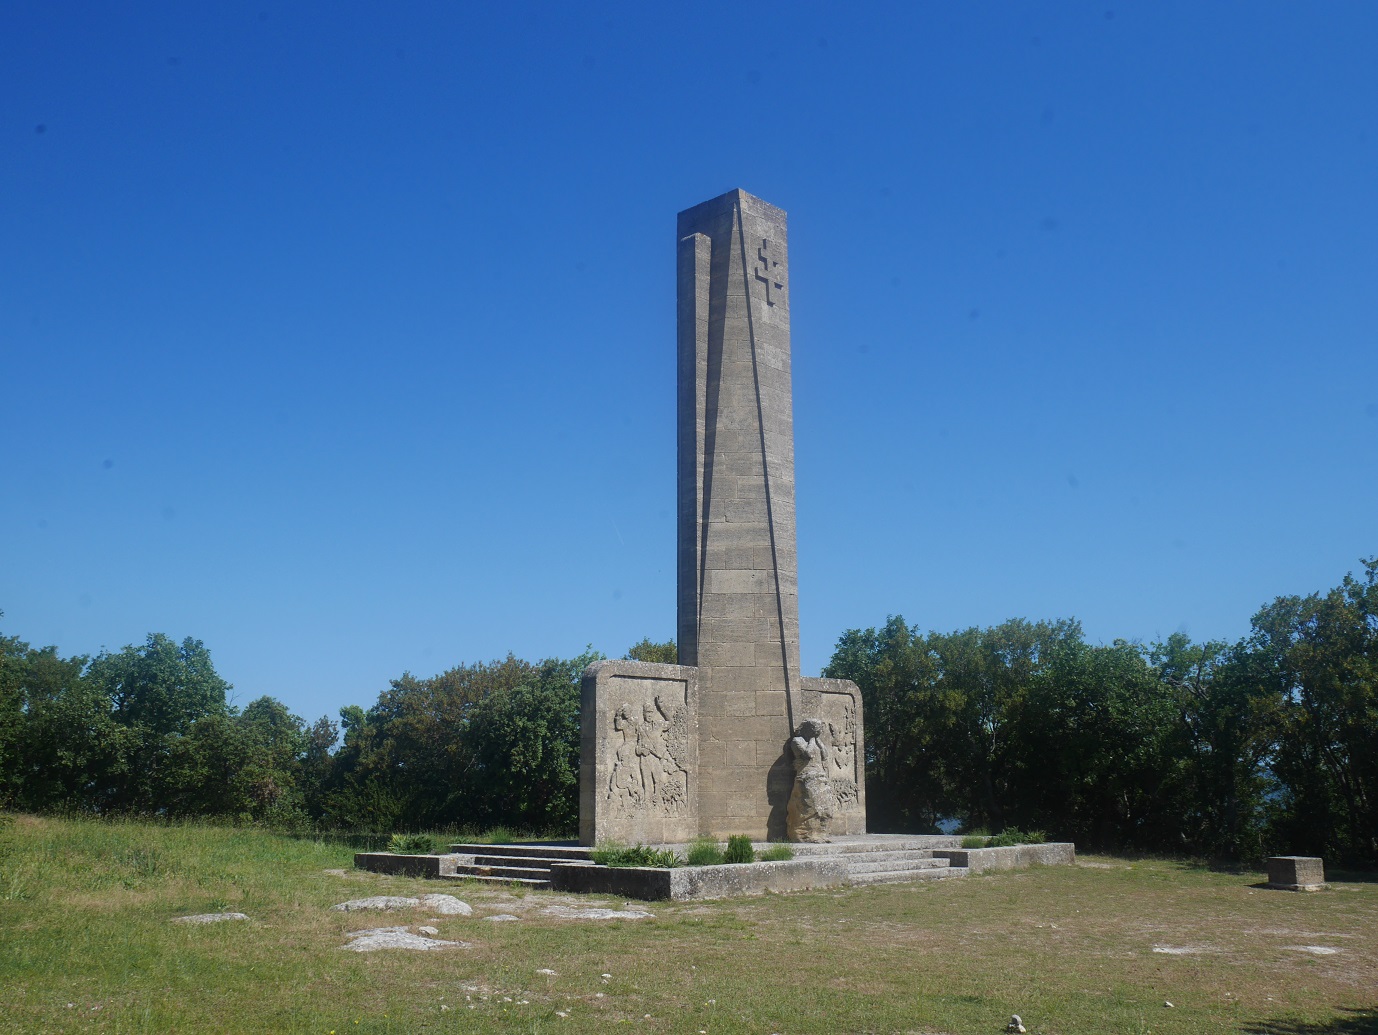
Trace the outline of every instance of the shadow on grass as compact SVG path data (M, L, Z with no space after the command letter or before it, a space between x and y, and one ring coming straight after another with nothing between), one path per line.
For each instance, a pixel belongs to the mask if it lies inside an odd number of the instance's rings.
M1368 871L1354 871L1327 867L1326 874L1326 882L1337 883L1378 883L1378 872Z
M1345 1010L1343 1014L1329 1021L1316 1023L1291 1021L1273 1021L1251 1022L1242 1029L1248 1035L1378 1035L1378 1009Z

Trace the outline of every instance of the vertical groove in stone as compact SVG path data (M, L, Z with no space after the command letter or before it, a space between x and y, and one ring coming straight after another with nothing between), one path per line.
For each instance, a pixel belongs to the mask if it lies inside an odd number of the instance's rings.
M702 559L701 519L696 501L704 499L705 447L705 398L702 388L707 378L708 313L711 240L697 232L679 239L677 261L678 291L677 458L680 490L678 503L677 638L680 664L697 665Z

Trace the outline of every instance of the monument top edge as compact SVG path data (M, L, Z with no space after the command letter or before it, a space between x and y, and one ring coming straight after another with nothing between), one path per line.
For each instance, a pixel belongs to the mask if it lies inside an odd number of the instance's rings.
M677 217L682 221L701 210L714 210L738 203L751 210L783 221L786 215L783 209L741 189L737 188L681 211Z

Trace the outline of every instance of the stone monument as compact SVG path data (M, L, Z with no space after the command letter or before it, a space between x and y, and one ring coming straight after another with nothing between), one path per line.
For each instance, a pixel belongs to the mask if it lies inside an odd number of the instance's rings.
M1268 878L1267 887L1273 889L1295 891L1316 891L1326 888L1323 859L1319 857L1279 856L1266 858Z
M678 214L678 554L677 635L679 666L608 660L589 667L583 678L580 810L580 840L665 843L742 833L760 841L865 833L864 746L860 691L851 681L800 677L787 238L786 213L750 194L735 190ZM808 747L808 831L789 829L799 737Z

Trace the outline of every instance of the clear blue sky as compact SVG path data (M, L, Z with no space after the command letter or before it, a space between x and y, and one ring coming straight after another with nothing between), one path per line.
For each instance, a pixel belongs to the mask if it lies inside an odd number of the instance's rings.
M676 211L738 186L790 212L801 632L805 672L818 672L840 632L902 613L913 625L947 630L1017 617L1079 617L1092 640L1243 636L1253 611L1276 595L1330 587L1378 547L1378 11L1374 3L725 5L281 4L10 4L0 16L0 437L0 606L4 631L73 655L140 641L150 630L203 639L241 704L267 692L308 718L373 701L390 678L503 656L571 656L589 644L616 657L640 637L674 635L674 229Z

